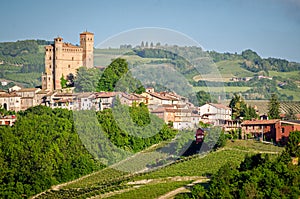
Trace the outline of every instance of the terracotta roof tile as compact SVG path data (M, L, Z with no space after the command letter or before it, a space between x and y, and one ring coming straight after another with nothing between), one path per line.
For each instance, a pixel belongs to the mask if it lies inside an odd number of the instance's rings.
M98 92L97 94L96 92L96 97L99 98L107 98L116 96L119 92Z
M274 124L280 121L279 119L274 119L270 120L247 120L243 121L241 125L263 125Z

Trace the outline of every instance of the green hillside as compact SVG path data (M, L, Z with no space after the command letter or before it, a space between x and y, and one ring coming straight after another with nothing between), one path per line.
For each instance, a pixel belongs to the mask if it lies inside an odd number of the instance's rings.
M50 42L43 40L23 40L25 41L10 42L6 42L0 43L0 78L6 79L22 85L26 87L33 87L41 84L41 78L40 77L42 72L44 72L44 45L50 44Z
M158 48L132 48L110 49L95 49L94 54L94 65L103 68L110 64L112 60L118 57L124 58L128 61L130 69L138 66L150 69L152 65L172 67L195 87L194 91L203 90L207 90L206 86L203 82L217 82L223 82L224 89L217 85L213 86L210 90L217 93L222 89L227 93L228 99L234 93L241 93L246 100L268 99L271 93L276 93L280 100L289 100L300 101L300 82L299 80L300 64L282 59L270 58L261 58L256 52L249 50L245 50L239 54L225 53L220 53L213 51L204 52L201 48L195 47L183 47L182 46L161 46ZM41 85L41 74L44 70L44 50L43 46L51 42L40 40L24 40L26 41L8 42L0 43L0 78L6 80L28 87L32 87ZM247 82L242 78L253 79ZM260 77L268 77L263 79Z
M238 165L244 160L245 156L258 153L268 153L272 159L284 149L270 145L267 145L253 141L244 141L240 141L232 142L228 142L226 147L220 150L206 154L184 158L169 165L147 173L126 173L113 169L104 169L87 176L68 183L59 185L37 197L38 198L64 198L72 196L74 198L80 198L93 197L100 198L108 196L111 198L142 198L155 198L175 189L183 186L189 184L194 181L207 181L207 175L211 175L215 173L224 165L229 162L234 165Z

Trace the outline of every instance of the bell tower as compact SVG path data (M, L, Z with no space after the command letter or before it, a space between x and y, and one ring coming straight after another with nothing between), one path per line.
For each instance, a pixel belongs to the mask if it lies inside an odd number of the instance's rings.
M90 68L94 67L93 55L94 45L94 34L90 32L84 31L86 32L81 33L80 36L80 47L84 48L83 49L83 65L88 68Z

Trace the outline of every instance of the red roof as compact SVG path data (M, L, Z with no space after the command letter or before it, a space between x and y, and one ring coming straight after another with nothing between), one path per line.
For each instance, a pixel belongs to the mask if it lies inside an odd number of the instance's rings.
M157 93L149 92L147 92L148 94L159 99L164 100L172 100L168 97L166 97L161 95Z
M107 98L116 96L118 93L119 92L98 92L100 93L96 93L96 97L99 98Z
M274 119L270 120L247 120L243 121L241 125L267 125L274 124L280 121L279 119Z

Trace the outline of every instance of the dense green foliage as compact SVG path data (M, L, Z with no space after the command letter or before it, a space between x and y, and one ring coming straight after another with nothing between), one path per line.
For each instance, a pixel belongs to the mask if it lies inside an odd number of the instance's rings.
M232 119L246 119L244 120L251 119L259 117L258 116L255 109L252 107L247 105L244 100L240 95L236 94L235 94L230 102L229 107L231 108L232 112Z
M291 165L291 157L300 157L300 147L298 144L300 141L300 131L290 133L289 141L285 151L275 160L270 160L268 155L259 154L252 156L246 156L245 160L237 167L229 163L222 166L216 174L214 174L208 188L206 189L200 184L193 187L191 194L183 194L187 197L200 198L280 198L298 198L300 194L300 169L299 165ZM181 199L185 196L180 195Z
M144 91L145 91L145 89L139 80L135 79L132 75L128 68L128 64L126 60L121 58L116 58L118 59L113 60L111 64L108 66L106 68L98 82L98 84L96 90L99 91L118 91L129 92L129 93L133 92L140 93Z
M160 142L166 140L173 138L177 133L177 131L170 128L165 124L163 124L163 121L157 117L153 115L149 115L148 108L142 104L138 106L128 107L124 105L120 105L117 111L115 110L107 109L97 114L99 122L104 132L113 143L119 148L135 152L142 150L152 145ZM130 116L128 118L128 112Z
M280 110L279 112L280 105L280 101L279 103L278 98L276 94L272 94L271 98L268 105L268 115L270 119L280 119Z
M71 180L93 171L99 168L93 158L83 146L77 134L75 133L71 111L60 109L51 109L46 107L38 106L27 110L18 114L18 120L13 127L0 127L0 166L1 170L0 181L0 198L25 198L49 188L53 185Z
M210 93L204 91L200 91L196 93L197 103L193 103L196 105L201 106L206 104L207 103L215 103L217 102L216 99L213 98L210 94Z
M94 68L87 69L86 67L80 67L77 71L76 78L74 82L74 84L76 92L91 92L96 91L96 88L100 77L102 73L103 72L98 69Z

